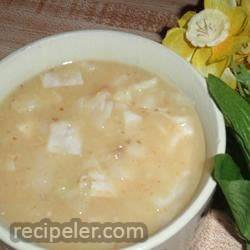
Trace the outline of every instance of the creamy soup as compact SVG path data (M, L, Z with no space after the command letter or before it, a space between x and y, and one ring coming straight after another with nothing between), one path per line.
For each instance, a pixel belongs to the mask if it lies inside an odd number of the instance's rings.
M66 222L73 218L79 218L85 222L142 222L146 224L150 234L155 233L183 211L193 197L202 174L205 157L205 145L202 127L193 103L174 87L159 77L140 68L114 62L89 61L66 64L49 70L23 83L2 102L0 110L0 212L3 219L8 223L24 221L35 222L47 217L53 221ZM59 249L72 249L72 244L62 244ZM95 244L93 248L103 247L103 244ZM110 244L114 249L117 244ZM77 245L80 249L84 245Z

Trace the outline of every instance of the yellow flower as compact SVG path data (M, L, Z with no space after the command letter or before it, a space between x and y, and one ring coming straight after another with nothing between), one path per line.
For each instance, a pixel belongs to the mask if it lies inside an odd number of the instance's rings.
M236 89L237 85L237 81L236 78L230 69L230 68L227 67L224 71L222 75L221 74L221 79L229 85L232 89Z
M248 0L241 0L241 5L245 10L246 8L246 12L248 13L249 16L250 14L250 1Z
M186 40L185 36L186 30L183 28L174 28L170 30L169 30L167 34L167 35L163 41L164 46L165 45L187 60L190 61L195 50L195 48Z
M221 11L216 9L206 9L193 16L188 23L186 35L187 39L191 42L193 46L198 47L211 47L221 43L229 36L230 28L230 21L228 17Z
M241 48L234 56L234 61L239 64L246 64L247 67L250 68L250 42L243 44Z
M180 28L174 28L169 30L166 35L162 42L163 44L174 51L188 61L191 61L192 56L195 50L195 48L186 38L186 28L187 24L189 21L196 13L190 11L183 15L178 22Z
M250 22L246 22L248 17L245 11L249 6L250 0L241 0L241 6L235 6L237 5L235 0L204 0L204 5L205 9L198 13L192 12L188 12L182 16L178 22L179 27L168 31L162 43L193 64L193 65L202 75L206 76L210 73L220 77L225 72L226 78L228 78L228 70L224 72L230 63L231 57L241 49L242 45L250 42L250 37L248 33Z
M250 43L249 39L242 45L241 48L236 54L234 58L237 64L238 63L245 63L250 69ZM250 0L241 0L241 5L247 13L248 15L247 19L246 24L243 31L242 30L241 35L247 36L248 38L250 37Z

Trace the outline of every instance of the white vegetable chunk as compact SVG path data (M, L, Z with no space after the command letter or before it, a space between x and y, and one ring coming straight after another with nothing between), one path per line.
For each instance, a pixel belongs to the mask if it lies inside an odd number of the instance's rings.
M145 97L138 99L140 100L136 102L136 105L141 108L152 110L156 108L158 108L157 105L157 104L156 100L154 96L143 96Z
M90 196L101 197L109 197L114 196L114 192L112 184L106 181L102 181L98 180L93 182L92 183L91 189Z
M37 99L30 99L26 100L14 100L11 104L11 108L17 112L19 113L30 112L31 112L36 109L39 105L39 103Z
M105 122L109 119L112 113L113 107L113 102L109 101L107 101L99 117L98 118L98 124L101 126L103 126Z
M123 74L118 77L114 78L111 84L115 86L118 86L123 84L126 83L129 78L129 76L127 74Z
M90 171L87 176L82 176L81 180L80 187L84 189L86 188L86 183L91 183L89 194L92 197L112 197L116 195L116 191L112 183L104 174L100 173L100 171Z
M55 72L48 72L43 75L42 76L42 83L45 88L51 88L67 86L82 85L84 82L81 75L80 71L74 71L76 72L72 72L65 74L59 74Z
M191 122L190 118L183 116L173 116L168 114L168 113L161 109L158 109L159 113L165 117L172 122L176 124L181 128L182 132L180 135L184 136L188 135L192 135L194 132L194 130L192 126L192 120Z
M183 116L184 117L178 116L180 117L173 117L173 121L177 123L181 128L184 134L187 135L192 135L194 132L193 128L190 123L190 120L187 118Z
M117 91L115 94L114 92L113 98L116 102L128 104L130 104L131 100L132 102L132 97L130 92L127 90L121 90Z
M99 127L103 127L105 123L110 117L112 113L113 107L113 102L107 99L110 98L110 93L106 91L101 91L103 92L100 92L90 101L89 106L91 110L93 113L94 120L97 126Z
M142 117L139 115L131 111L124 111L124 117L125 127L130 127L128 126L136 125L142 121Z
M156 206L161 209L169 205L175 200L179 198L186 190L187 184L189 174L190 176L190 171L186 170L185 172L184 170L178 178L176 183L169 194L167 196L163 197L154 197L153 201Z
M101 91L99 92L98 92L96 96L92 98L90 104L93 110L103 110L105 106L107 101L110 97L111 96L109 92L105 91Z
M169 196L163 198L161 197L156 197L154 201L155 205L156 203L157 208L161 208L160 209L165 207L172 203L173 202L176 196L177 195L181 194L181 192L177 193L179 192L173 193L175 192L171 192Z
M64 121L53 123L50 126L50 132L49 139L47 147L48 151L54 153L68 154L77 155L81 155L82 147L81 143L81 139L80 139L76 129L68 122Z
M158 80L155 76L154 78L144 81L137 83L132 86L133 89L138 91L140 92L147 89L154 87L158 82Z

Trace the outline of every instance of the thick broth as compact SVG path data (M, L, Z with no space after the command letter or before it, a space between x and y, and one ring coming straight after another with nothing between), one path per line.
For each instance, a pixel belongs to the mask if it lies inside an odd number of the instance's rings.
M144 222L147 226L150 234L159 230L180 213L187 205L193 196L201 177L205 156L205 146L202 127L192 103L188 100L174 87L169 85L157 76L136 67L112 62L89 61L63 65L43 73L22 84L1 103L0 111L0 214L6 222L30 221L34 222L44 218L49 218L54 221L65 222L73 218L79 218L83 221L114 222Z

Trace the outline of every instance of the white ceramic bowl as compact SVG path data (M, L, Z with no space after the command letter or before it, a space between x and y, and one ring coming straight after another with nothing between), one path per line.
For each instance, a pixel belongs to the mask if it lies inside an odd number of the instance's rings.
M206 86L205 80L186 62L180 57L171 51L159 44L150 40L131 34L119 32L98 30L87 30L61 34L42 39L18 50L0 62L0 100L3 98L20 83L46 69L67 61L75 61L88 59L105 60L112 60L139 66L160 76L168 80L174 84L193 100L203 126L206 140L207 154L208 158L218 153L223 153L225 150L225 130L223 117L214 104L209 96ZM204 175L197 191L192 201L182 214L181 214L161 231L149 238L146 242L135 245L128 249L161 249L176 250L183 249L192 236L195 226L213 193L216 185L210 176L208 171L204 171ZM10 240L9 231L0 225L0 239L17 249L22 249L26 250L37 249L35 246L22 242L15 243Z

